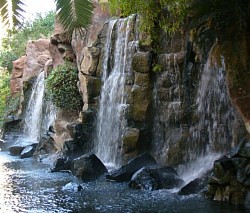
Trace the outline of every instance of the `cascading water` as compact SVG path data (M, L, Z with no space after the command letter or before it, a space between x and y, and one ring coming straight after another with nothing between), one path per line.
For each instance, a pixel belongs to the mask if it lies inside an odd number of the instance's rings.
M33 85L31 95L28 104L25 117L24 124L24 134L25 140L29 143L38 143L39 141L40 136L46 132L49 128L49 127L53 122L55 118L56 112L55 108L52 103L46 102L44 99L45 85L44 87L45 79L44 72L41 72L37 77L36 81Z
M103 63L102 78L103 84L101 94L99 109L97 117L97 134L96 138L97 142L96 149L97 156L105 163L114 166L119 166L121 159L120 153L121 139L124 129L126 126L126 120L124 116L127 106L125 88L127 79L131 74L131 65L132 55L135 53L137 44L136 38L133 38L133 28L136 16L130 16L128 18L110 21L109 24ZM113 36L116 36L115 43L112 43Z
M155 113L154 112L153 131L153 138L152 153L159 162L166 165L167 154L171 141L175 141L179 136L179 132L175 130L177 125L178 125L181 106L180 89L180 72L179 67L177 63L177 54L169 54L161 56L161 60L166 61L165 68L163 68L167 71L157 74L154 86L153 92Z
M179 160L183 165L179 166L179 173L184 180L189 181L195 177L200 176L208 170L212 168L213 163L221 154L226 153L238 142L239 136L243 135L240 119L231 103L227 92L226 81L226 71L223 57L220 65L213 61L213 48L212 48L206 63L201 70L198 87L196 91L196 96L193 102L194 105L188 107L194 109L191 119L188 123L182 116L184 110L183 105L183 98L179 95L182 89L180 86L178 71L173 64L167 63L168 65L163 73L157 75L154 90L154 94L156 114L154 124L154 137L153 154L163 163L175 162Z
M35 83L34 83L28 105L25 118L25 123L24 132L28 140L32 142L38 142L38 141L40 137L40 130L42 123L42 110L43 106L44 88L44 72L41 72L38 76Z
M192 137L199 143L203 144L206 149L207 150L213 152L220 152L224 153L230 150L235 144L234 131L237 124L237 118L235 110L232 105L229 98L227 91L226 82L226 71L223 57L221 60L221 64L219 67L217 63L212 64L212 60L213 59L209 58L204 68L204 69L199 86L198 91L196 102L197 109L196 110L196 114L199 119L198 123L191 130Z

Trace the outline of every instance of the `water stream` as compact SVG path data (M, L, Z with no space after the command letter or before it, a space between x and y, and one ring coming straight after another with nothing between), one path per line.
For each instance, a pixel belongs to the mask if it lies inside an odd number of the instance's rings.
M24 133L27 139L31 142L36 143L39 141L40 135L40 131L42 123L42 112L44 92L44 72L41 72L38 76L33 86L31 95L28 104L25 117L24 124L25 124L24 129Z
M17 143L23 143L21 144L28 143L26 144L38 143L41 136L46 133L54 121L56 116L56 109L51 101L46 101L44 97L45 93L45 79L44 72L42 72L37 76L36 80L33 85L31 94L27 107L24 122L24 131Z
M109 164L113 166L119 166L121 159L121 152L120 148L121 144L121 138L126 125L126 120L124 114L127 107L126 102L127 100L125 88L127 79L131 73L131 64L132 56L136 50L137 43L133 41L137 38L131 38L132 33L135 20L135 16L130 16L130 17L122 19L110 21L108 31L103 63L102 77L103 85L101 91L101 95L99 108L97 118L97 122L96 151L97 155L105 164ZM113 36L117 36L114 45L112 42Z
M236 213L247 212L247 210L240 207L230 206L226 204L210 201L199 196L180 196L167 190L147 191L133 190L128 188L127 183L121 183L107 182L103 176L95 181L87 182L83 182L77 179L68 173L49 173L49 165L39 163L32 158L26 159L22 159L8 155L6 151L0 151L0 213L79 213L83 212L90 213L164 213L188 213L192 212L211 213ZM83 191L77 191L78 184L82 185Z
M198 86L196 90L196 96L194 99L194 111L192 121L189 126L182 121L183 105L180 93L181 91L179 76L180 71L171 61L166 58L167 64L164 72L157 75L154 88L154 106L156 110L154 122L154 141L152 151L153 153L161 163L168 164L169 152L173 152L176 147L183 146L179 153L185 161L185 165L179 166L179 172L182 178L188 182L197 177L199 177L207 171L212 168L214 161L227 152L238 143L237 141L242 134L242 128L236 111L230 101L226 84L226 68L222 57L220 65L212 60L213 54L213 48L212 48L206 63L200 70L200 78ZM169 156L172 158L176 156Z

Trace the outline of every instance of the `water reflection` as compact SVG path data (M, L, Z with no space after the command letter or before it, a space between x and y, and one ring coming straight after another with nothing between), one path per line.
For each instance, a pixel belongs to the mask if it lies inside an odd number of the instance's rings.
M160 213L171 212L175 213L196 212L208 213L215 212L224 212L228 213L233 212L246 212L246 210L218 203L208 201L196 196L191 196L187 197L174 194L166 190L152 191L142 191L132 190L128 188L127 183L122 183L107 182L104 177L96 181L84 183L67 173L50 173L47 165L42 164L32 159L21 159L10 156L5 152L0 152L0 212L3 213L40 213L44 212L55 213L78 213L82 212L87 213L101 212L116 213L153 213L155 212ZM79 191L75 189L80 183L83 189Z

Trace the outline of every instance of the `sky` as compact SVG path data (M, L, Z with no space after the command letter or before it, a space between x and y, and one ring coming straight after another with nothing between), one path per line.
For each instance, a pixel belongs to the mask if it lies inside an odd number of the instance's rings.
M31 21L35 19L37 13L39 13L43 14L49 11L54 10L55 10L55 4L54 0L23 0L24 5L25 3L24 9L26 12L24 13L25 21ZM2 24L0 19L0 47L1 45L1 41L4 36L5 32L5 30Z
M34 20L35 17L37 13L44 13L53 10L55 10L55 5L54 0L24 0L25 7L24 8L26 12L24 15L26 20Z

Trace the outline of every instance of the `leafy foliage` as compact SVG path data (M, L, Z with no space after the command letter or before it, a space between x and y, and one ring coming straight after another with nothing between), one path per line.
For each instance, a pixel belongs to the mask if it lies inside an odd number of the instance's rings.
M59 21L60 21L69 35L73 35L72 34L75 29L80 31L81 33L81 29L87 27L91 22L92 15L93 11L93 4L91 0L57 0L56 2L56 6L57 8Z
M70 36L72 34L73 30L77 29L81 31L81 28L86 28L91 22L92 15L93 11L93 5L92 0L55 0L58 17L63 26ZM26 11L23 10L24 0L0 0L0 15L4 21L4 23L9 29L13 29L13 26L17 26L21 24L23 18L22 13ZM11 10L7 9L11 7Z
M129 0L109 0L110 9L111 13L122 16L127 16L134 13L137 13L141 15L142 22L141 29L146 32L154 36L155 27L159 27L169 34L176 32L180 27L184 20L186 13L187 4L192 0L146 0L148 1L142 0L137 0L133 1Z
M13 68L12 60L13 61L17 59L17 58L15 54L11 51L4 51L0 52L0 67L4 68L5 69L9 72L11 72Z
M15 30L9 30L8 32L8 36L2 40L3 52L6 52L0 54L1 55L6 57L0 57L1 62L0 63L9 64L3 59L11 58L11 59L15 58L19 58L21 56L25 54L25 50L27 43L28 40L35 40L42 37L46 38L50 37L53 32L54 28L54 17L55 13L54 12L50 12L44 17L42 17L39 13L33 23L31 23L27 22L22 29L18 31L14 29Z
M78 72L75 66L70 62L65 62L65 64L64 65L60 65L53 69L46 81L47 94L48 96L56 106L62 109L69 110L80 110L82 107L82 100L78 90L77 84L78 78Z
M5 113L6 103L8 96L9 98L10 92L9 86L10 74L7 72L2 71L4 70L0 70L0 129L2 126L4 121Z
M1 0L0 3L0 14L4 22L4 26L5 25L10 29L12 29L14 25L15 26L21 25L23 19L23 15L22 14L24 11L23 7L24 5L23 0ZM11 10L8 9L11 8Z

